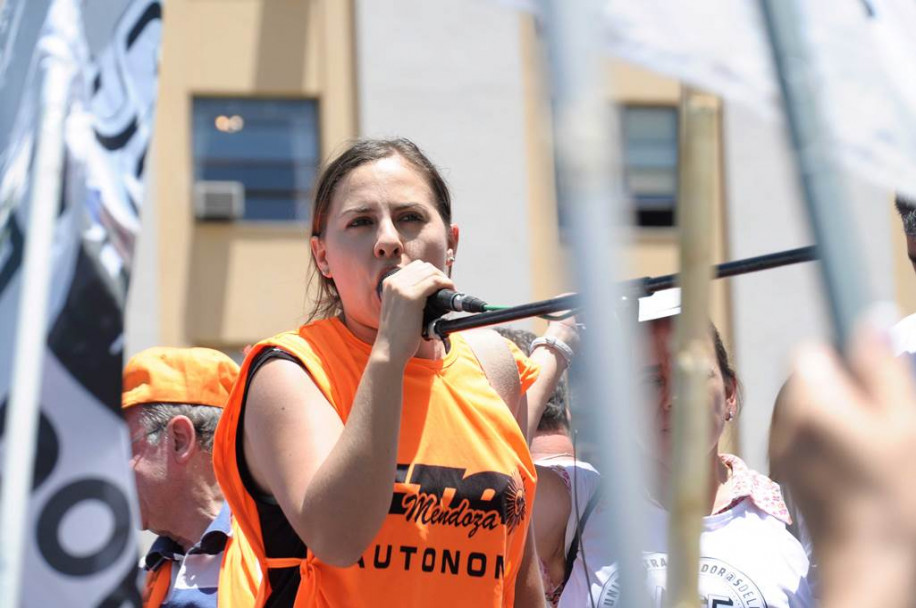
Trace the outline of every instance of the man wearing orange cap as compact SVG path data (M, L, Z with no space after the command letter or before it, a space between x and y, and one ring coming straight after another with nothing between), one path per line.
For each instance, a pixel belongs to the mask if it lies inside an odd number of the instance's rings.
M124 370L122 408L130 432L132 453L131 464L135 476L143 528L159 535L144 560L147 576L144 594L144 608L176 606L253 606L261 575L255 556L230 513L213 472L212 459L213 437L225 403L238 375L238 367L229 357L213 349L156 347L145 350L131 358Z

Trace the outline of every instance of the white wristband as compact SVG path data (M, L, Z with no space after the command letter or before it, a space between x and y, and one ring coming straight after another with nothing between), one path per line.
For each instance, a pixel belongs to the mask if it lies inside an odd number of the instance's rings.
M532 353L536 347L545 346L561 356L568 367L571 363L574 356L574 351L565 342L560 339L549 336L543 336L532 341L530 347Z

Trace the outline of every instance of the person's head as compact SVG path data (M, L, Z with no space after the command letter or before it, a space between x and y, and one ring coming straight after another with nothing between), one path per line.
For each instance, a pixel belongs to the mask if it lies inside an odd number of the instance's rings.
M309 319L331 316L344 310L347 317L370 327L376 326L379 308L376 287L383 274L394 267L401 267L416 259L424 260L450 273L458 243L458 229L451 221L451 195L444 180L435 166L414 143L406 139L365 139L356 141L326 167L317 180L312 215L311 251L314 276L318 282L318 299Z
M916 200L910 199L898 194L895 201L895 205L901 217L902 222L906 239L908 256L916 272Z
M556 434L569 435L570 431L570 416L568 406L568 383L565 377L558 382L554 391L551 395L540 419L536 431L536 435Z
M652 401L654 412L652 429L658 437L658 457L663 463L670 464L672 443L673 422L672 411L674 396L674 359L672 351L672 341L675 317L666 317L647 322L649 344L645 353L647 360L640 377L643 384L648 389L646 394ZM718 451L718 444L726 423L737 415L739 404L739 383L717 328L710 322L709 342L710 366L708 377L708 384L710 396L711 433L708 447L710 452Z
M547 434L561 434L568 435L570 431L570 423L568 405L568 384L565 372L549 398L536 430L536 435ZM496 327L496 331L505 338L511 341L523 352L527 355L531 355L531 344L537 336L532 332L526 330L509 327Z
M140 352L128 361L123 373L122 410L129 430L132 454L130 462L136 482L142 527L174 538L173 531L181 527L182 516L186 516L189 503L212 500L219 491L212 468L212 449L215 430L238 373L238 365L224 354L208 348L183 348L155 347ZM194 505L201 511L210 505Z

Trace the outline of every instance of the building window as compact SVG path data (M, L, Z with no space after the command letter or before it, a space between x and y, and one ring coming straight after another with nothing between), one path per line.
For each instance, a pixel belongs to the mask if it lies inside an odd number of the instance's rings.
M624 106L621 110L625 184L635 207L637 223L640 227L673 226L675 222L675 210L678 180L678 117L676 107L654 107Z
M214 217L255 221L288 221L307 222L309 218L309 195L320 161L317 101L311 100L215 98L198 97L193 100L193 147L194 177L199 186L203 182L239 182L244 192L244 211L226 211L227 207L218 208ZM206 219L209 213L198 208L198 217Z

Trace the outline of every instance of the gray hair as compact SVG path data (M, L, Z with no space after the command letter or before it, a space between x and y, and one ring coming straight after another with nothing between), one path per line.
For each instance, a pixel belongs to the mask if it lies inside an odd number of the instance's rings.
M214 406L167 403L151 403L142 405L139 421L147 436L147 441L153 445L157 445L165 428L171 419L179 415L187 417L192 423L200 445L206 451L212 453L213 442L215 431L223 410Z
M901 217L903 224L905 234L909 237L916 237L916 200L897 194L895 201L895 205Z

